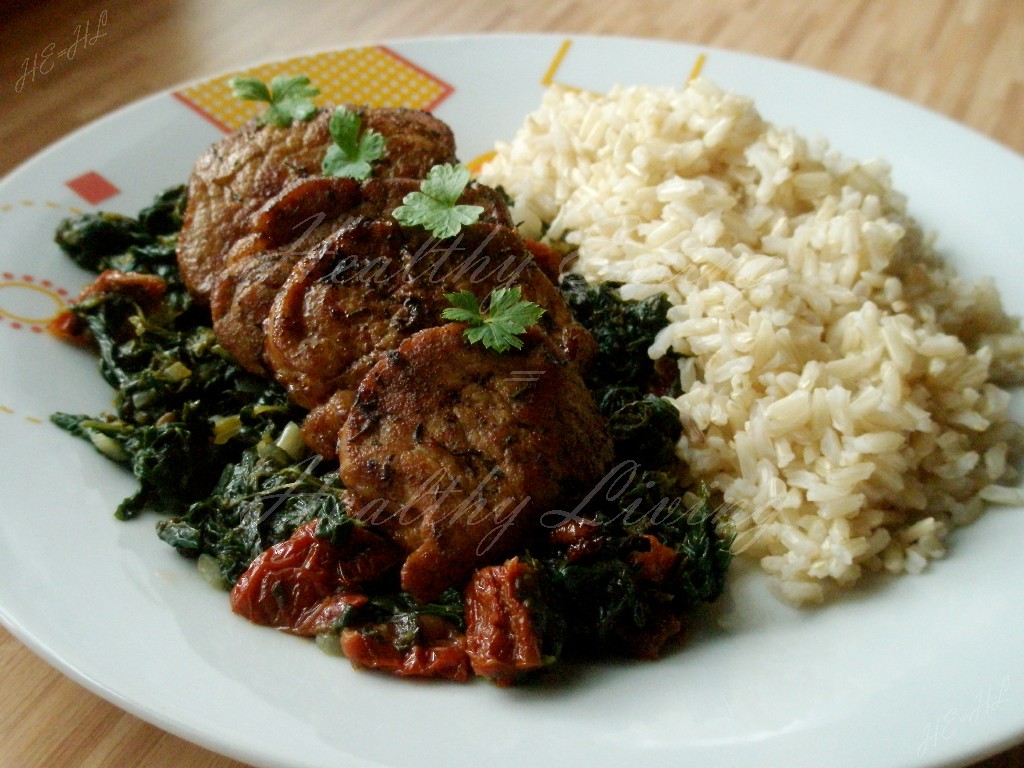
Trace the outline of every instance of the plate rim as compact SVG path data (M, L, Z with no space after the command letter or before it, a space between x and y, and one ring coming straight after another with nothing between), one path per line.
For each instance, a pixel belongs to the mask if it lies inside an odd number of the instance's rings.
M466 40L514 41L524 39L549 40L599 40L611 43L645 44L649 43L699 50L711 55L720 54L747 60L751 63L769 62L773 65L838 81L898 104L899 108L919 113L931 122L937 120L1008 155L1024 166L1024 155L990 136L943 113L872 84L783 59L716 46L702 45L688 41L607 34L564 32L487 32L386 38L375 41L354 41L313 50L297 50L246 62L148 93L84 123L21 161L0 179L0 193L32 171L34 166L49 154L59 152L81 139L82 135L107 122L115 122L128 111L145 109L149 105L191 85L209 82L237 70L307 56L315 56L362 47L416 45L455 45ZM250 751L236 743L228 744L182 722L168 719L155 707L131 700L93 676L69 664L48 644L43 643L0 602L0 621L18 641L46 663L107 702L163 730L223 755L263 765L286 765L268 760L266 755ZM993 755L1024 741L1024 721L1016 731L997 743L974 749L966 748L956 755L947 757L935 765L958 765ZM747 94L756 101L757 94ZM359 761L353 755L353 766Z

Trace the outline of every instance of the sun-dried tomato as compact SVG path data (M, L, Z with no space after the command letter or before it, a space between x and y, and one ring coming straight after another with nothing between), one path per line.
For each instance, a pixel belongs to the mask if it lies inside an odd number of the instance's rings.
M108 269L99 274L95 280L83 289L76 301L80 302L95 295L112 294L123 295L134 300L146 309L150 309L158 305L164 297L167 287L164 279L156 275Z
M81 346L86 346L92 341L86 325L71 309L65 309L52 318L47 324L46 328L48 332L59 340Z
M465 592L466 614L466 647L474 673L491 679L499 685L511 685L520 673L536 669L544 665L541 641L532 615L521 589L522 584L531 574L528 566L517 557L501 565L485 567L475 572Z
M295 634L313 637L322 633L334 632L349 610L363 606L368 602L368 598L363 594L353 593L339 593L325 598L317 604L303 612L290 629Z
M367 586L401 564L402 555L395 545L374 533L358 527L352 529L344 542L338 546L316 536L317 520L298 527L289 539L271 547L259 555L239 579L231 593L232 610L256 623L286 629L300 635L314 635L331 629L350 608L364 605L367 599L360 593Z
M373 532L361 527L353 527L349 533L343 546L344 552L338 563L338 572L339 588L345 591L358 590L371 583L378 581L388 572L398 567L404 561L404 554L394 543Z
M675 566L679 556L673 548L663 544L653 535L647 534L643 537L649 542L649 548L645 551L636 551L631 553L630 560L640 569L639 578L658 584L663 583Z
M569 562L575 562L590 555L597 553L602 547L604 540L600 533L600 527L597 521L587 518L576 517L566 520L553 529L549 535L549 543L565 548L565 553Z
M146 311L150 311L159 306L166 292L166 283L161 277L154 275L108 269L99 274L93 281L84 288L73 303L76 304L94 296L108 294L118 294L126 296L137 303ZM80 345L87 345L92 340L86 325L71 309L64 309L47 323L47 330L60 340Z
M342 632L340 641L342 652L356 668L374 669L402 677L417 677L438 678L462 682L468 680L470 668L468 656L462 645L461 634L445 640L401 650L387 637L386 629L380 633L364 629L350 629Z
M230 603L233 611L255 623L292 630L301 624L305 615L326 598L334 594L338 585L338 568L339 552L328 542L315 536L318 521L313 521L298 528L289 539L271 547L260 554L238 580L231 592Z

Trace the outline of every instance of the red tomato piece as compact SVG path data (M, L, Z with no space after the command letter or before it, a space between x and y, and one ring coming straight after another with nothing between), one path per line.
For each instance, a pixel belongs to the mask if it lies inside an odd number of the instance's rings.
M338 551L328 542L315 536L317 521L313 521L296 529L291 538L267 549L256 558L231 591L230 602L233 611L255 623L292 630L301 624L305 615L323 600L335 593L338 583Z
M490 678L499 685L511 685L519 673L539 668L544 664L540 640L530 611L520 591L521 580L529 575L529 567L516 557L501 565L484 567L476 571L466 591L466 647L474 673Z
M369 631L349 629L341 634L341 649L354 667L379 670L401 677L418 677L437 678L463 682L468 679L470 667L467 655L459 640L415 646L405 651L398 649L386 636Z
M631 554L631 561L640 568L640 579L656 583L662 583L674 567L678 558L676 551L672 548L661 543L655 536L648 534L643 537L648 540L650 546L647 551L636 551Z

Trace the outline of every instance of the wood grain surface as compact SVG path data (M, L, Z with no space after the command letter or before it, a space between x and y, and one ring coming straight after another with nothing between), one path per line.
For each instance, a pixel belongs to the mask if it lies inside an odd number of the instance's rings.
M325 48L401 37L459 33L531 31L610 34L661 38L731 49L796 62L881 88L946 115L1024 154L1024 0L633 0L629 2L550 0L351 0L333 3L234 0L0 3L0 174L4 174L50 143L94 118L157 90L247 63ZM0 628L0 765L4 768L109 768L122 766L224 768L241 765L157 729L98 698L46 664ZM31 60L52 43L65 46L79 25L98 20L105 13L104 37L46 73L30 77ZM988 768L1024 768L1024 747L1017 747L976 764Z

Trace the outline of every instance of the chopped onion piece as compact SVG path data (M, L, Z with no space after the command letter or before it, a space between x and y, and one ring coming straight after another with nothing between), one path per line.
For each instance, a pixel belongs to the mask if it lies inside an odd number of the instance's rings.
M294 460L300 459L304 456L305 450L305 444L302 437L301 430L294 422L289 422L284 428L276 442L276 446L285 452Z
M107 435L93 430L88 430L89 439L92 443L102 454L115 461L119 462L123 462L127 461L128 457L122 446L115 440Z
M242 425L240 416L236 415L222 417L216 417L213 419L214 443L220 445L225 443L240 432Z
M325 632L316 635L315 641L318 649L325 654L332 656L343 656L340 643L340 638L338 634L330 632Z
M222 590L226 588L217 559L211 555L204 553L197 558L197 568L200 575L206 582L215 588Z

